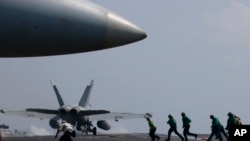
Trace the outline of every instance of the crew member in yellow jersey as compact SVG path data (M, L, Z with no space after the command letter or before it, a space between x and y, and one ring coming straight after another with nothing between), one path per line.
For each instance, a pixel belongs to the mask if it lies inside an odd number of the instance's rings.
M160 137L159 136L155 134L157 128L154 123L150 118L151 117L146 117L146 118L148 122L149 128L150 128L149 131L149 136L151 137L151 141L155 141L156 138L157 140L158 141L160 140Z

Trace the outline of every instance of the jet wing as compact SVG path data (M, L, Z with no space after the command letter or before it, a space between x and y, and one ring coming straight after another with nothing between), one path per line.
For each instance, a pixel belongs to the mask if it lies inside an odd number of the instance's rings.
M94 120L113 120L117 121L123 119L136 119L145 118L145 114L128 113L121 113L117 112L114 112L110 113L97 115L93 115L89 116L89 120L91 121Z
M104 110L84 110L80 112L82 116L83 115L85 116L96 115L100 115L101 113L101 115L110 113L110 111Z
M0 112L7 115L21 116L24 117L34 117L42 119L50 119L54 117L58 114L58 110L44 109L28 108L30 109L28 109L21 111L15 111L3 110L2 108ZM85 111L81 111L81 114L85 116L95 115L104 114L110 113L110 111L104 110L83 110Z
M42 119L50 119L56 116L58 112L57 110L45 109L28 109L20 111L14 111L4 110L2 108L0 112L7 115L19 116L26 117L34 117Z

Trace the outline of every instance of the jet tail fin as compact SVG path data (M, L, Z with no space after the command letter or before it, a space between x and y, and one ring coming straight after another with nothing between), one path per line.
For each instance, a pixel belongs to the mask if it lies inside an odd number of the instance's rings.
M60 106L63 106L64 104L63 100L56 86L51 79L50 81L55 93Z
M87 107L85 106L89 105L89 100L91 92L91 90L93 86L94 80L93 80L89 83L91 84L86 87L84 92L80 100L78 105L83 107Z

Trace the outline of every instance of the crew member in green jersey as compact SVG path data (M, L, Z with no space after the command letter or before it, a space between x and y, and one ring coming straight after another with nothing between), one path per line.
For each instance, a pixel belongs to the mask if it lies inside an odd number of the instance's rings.
M223 141L223 139L221 135L222 129L223 127L218 118L217 119L214 115L210 115L210 119L212 120L212 124L211 129L212 131L207 141L211 141L212 138L215 134L219 140L222 141Z
M172 131L173 132L180 137L182 141L184 141L184 137L177 131L177 126L176 121L172 115L170 113L168 116L169 120L168 120L167 124L169 124L170 128L168 132L168 139L167 137L166 141L170 141L171 135Z
M157 128L153 121L152 121L150 117L146 117L147 121L148 121L149 129L149 136L151 137L151 141L155 141L156 138L158 141L160 140L160 137L159 136L155 134Z
M227 125L225 129L228 130L229 126L232 125L237 125L237 123L238 125L237 120L234 114L230 112L229 111L228 116Z
M184 131L183 129L183 134L185 138L185 141L188 141L187 135L194 136L195 138L196 140L198 135L193 133L191 133L189 132L191 120L190 121L189 116L188 118L184 112L181 113L183 125Z

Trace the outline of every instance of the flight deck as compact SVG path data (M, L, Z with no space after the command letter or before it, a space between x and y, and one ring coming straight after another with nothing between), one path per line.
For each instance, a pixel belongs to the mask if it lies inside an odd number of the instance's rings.
M77 136L77 137L72 140L74 141L149 141L151 140L148 135L147 133L142 133L138 134L134 133L132 134L116 134L100 135L92 136L94 135ZM59 137L55 139L54 136L26 136L24 137L5 137L4 136L3 141L58 141L59 139ZM180 141L182 140L175 136L171 136L171 141ZM159 140L164 141L165 141L167 137L166 135L160 135L161 139ZM190 141L195 141L195 139L190 137L189 140ZM201 140L201 138L199 138L196 140Z

